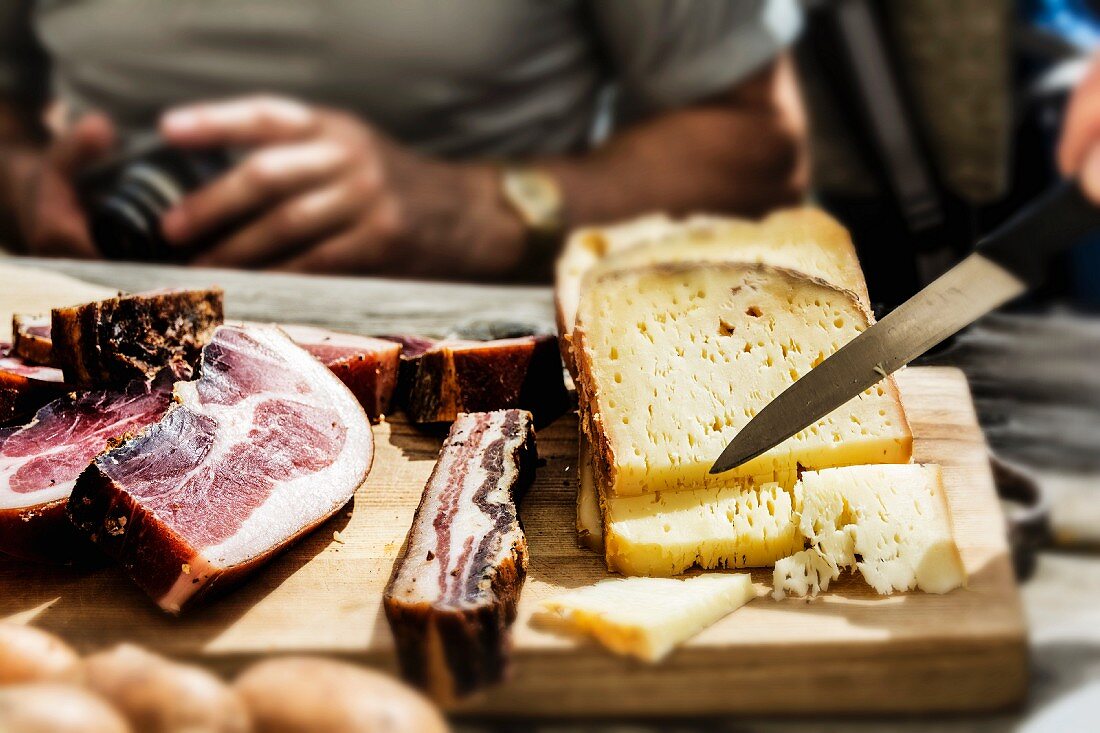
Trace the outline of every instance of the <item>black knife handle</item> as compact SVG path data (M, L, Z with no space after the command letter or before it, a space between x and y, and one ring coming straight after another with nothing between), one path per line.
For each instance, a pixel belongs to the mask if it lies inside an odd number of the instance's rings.
M1070 179L1062 182L1026 206L1014 216L979 241L975 248L977 252L1000 265L1031 287L1043 285L1053 256L1070 248L1090 232L1100 230L1100 209L1082 194L1076 180Z
M1100 209L1086 198L1075 180L1065 180L1042 195L976 244L976 251L1009 271L1033 288L1045 282L1050 261L1053 257L1080 242L1084 235L1100 229Z

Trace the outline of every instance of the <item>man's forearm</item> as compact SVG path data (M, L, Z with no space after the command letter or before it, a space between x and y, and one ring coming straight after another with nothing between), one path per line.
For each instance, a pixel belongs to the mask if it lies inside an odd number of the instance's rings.
M808 152L803 111L791 62L784 57L721 98L662 115L617 134L602 148L587 155L549 160L537 164L556 178L563 192L569 226L612 221L655 210L678 214L705 211L757 216L776 206L795 203L804 195L808 174Z
M23 250L23 244L16 217L19 197L16 189L18 182L24 178L22 174L40 149L39 139L28 126L25 115L16 104L0 99L0 248Z

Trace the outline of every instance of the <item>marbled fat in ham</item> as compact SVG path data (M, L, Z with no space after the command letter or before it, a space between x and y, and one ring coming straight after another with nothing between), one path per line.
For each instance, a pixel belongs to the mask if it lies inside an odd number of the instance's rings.
M39 410L32 421L25 425L0 429L0 552L21 558L72 561L77 538L64 512L68 498L77 478L97 454L106 448L110 440L139 431L162 416L171 400L171 379L162 379L152 384L133 383L123 390L95 391L60 397Z
M385 611L395 638L403 674L441 702L459 698L502 678L508 654L508 628L514 620L527 566L527 547L517 510L517 502L533 478L537 456L531 413L519 410L505 410L486 413L463 414L454 422L425 489L408 535L405 552L396 563L384 596Z
M390 340L345 333L305 325L281 325L292 339L324 364L349 387L371 419L375 421L388 412L397 383L401 345Z
M177 612L215 589L228 586L346 505L366 476L374 456L370 423L352 393L330 371L275 326L225 326L219 327L203 351L199 380L175 384L176 403L160 422L99 456L79 480L68 505L73 521L109 555L116 558L133 579L166 611Z

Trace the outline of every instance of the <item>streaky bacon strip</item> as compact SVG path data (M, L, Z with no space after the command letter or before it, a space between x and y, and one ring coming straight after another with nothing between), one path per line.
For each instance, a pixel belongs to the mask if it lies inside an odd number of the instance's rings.
M537 454L531 413L513 409L461 415L454 422L421 499L407 537L405 553L397 560L384 595L384 607L396 644L403 675L441 702L457 699L504 677L508 660L509 633L526 573L527 547L516 504L533 479Z

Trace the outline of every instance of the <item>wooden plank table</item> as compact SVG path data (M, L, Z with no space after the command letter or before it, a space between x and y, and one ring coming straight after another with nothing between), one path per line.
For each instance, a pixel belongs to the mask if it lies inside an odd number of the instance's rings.
M516 630L518 662L514 680L470 709L485 714L639 714L853 711L996 708L1019 697L1023 687L1023 621L1008 562L1000 516L984 457L984 446L962 378L952 370L910 370L901 380L917 436L918 459L944 462L956 529L971 576L970 589L943 596L916 594L877 599L857 581L841 582L837 593L815 603L757 601L701 635L661 668L644 668L548 633L528 623L536 600L559 587L586 583L604 576L598 558L576 547L571 526L576 423L567 417L539 434L540 452L549 460L522 511L531 540L532 568ZM125 638L228 669L272 650L326 651L386 666L392 664L389 639L377 598L439 444L396 421L379 428L377 466L357 498L352 516L340 515L233 595L180 621L161 616L113 570L33 573L0 564L0 616L15 615L55 629L87 649ZM229 317L311 322L370 332L402 330L441 333L461 319L500 317L549 325L551 317L549 291L541 288L493 288L328 278L306 278L93 263L48 263L52 267L128 290L181 284L225 286ZM338 528L346 543L331 542ZM755 576L763 590L768 573Z

